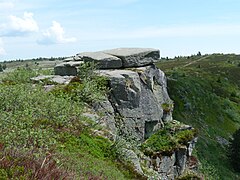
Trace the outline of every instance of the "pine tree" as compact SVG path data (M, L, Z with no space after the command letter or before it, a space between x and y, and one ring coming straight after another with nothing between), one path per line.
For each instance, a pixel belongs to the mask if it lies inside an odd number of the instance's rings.
M240 129L239 129L233 134L233 138L230 143L229 148L229 155L230 161L235 171L240 172Z

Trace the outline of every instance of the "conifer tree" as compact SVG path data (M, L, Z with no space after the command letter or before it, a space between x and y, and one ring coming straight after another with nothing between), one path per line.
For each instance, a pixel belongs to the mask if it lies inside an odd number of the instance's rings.
M233 134L233 138L230 143L229 150L229 155L230 161L235 171L240 172L240 129L239 129Z

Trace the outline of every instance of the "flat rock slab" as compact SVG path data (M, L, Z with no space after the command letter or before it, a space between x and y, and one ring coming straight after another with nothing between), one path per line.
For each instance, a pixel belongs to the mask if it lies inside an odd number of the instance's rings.
M63 60L65 62L74 61L74 57L69 57Z
M105 50L104 53L112 55L117 57L121 59L123 64L124 69L125 68L132 67L139 67L149 65L159 61L160 55L160 51L156 49L148 48L116 48L118 49Z
M35 77L31 78L31 79L33 82L42 83L46 82L46 81L50 83L57 84L68 84L74 76L67 76L51 75L42 75Z
M141 67L153 64L153 63L158 62L160 57L160 53L159 50L150 48L116 48L118 49L113 49L109 50L93 52L85 52L77 54L75 56L65 59L63 63L56 65L54 69L56 75L60 75L62 76L67 75L71 75L76 76L78 72L78 67L83 63L89 62L93 62L95 63L97 68L102 70L107 69L117 69L137 67Z
M76 67L84 63L83 61L67 61L69 62L64 62L57 65L56 66L56 67L60 66L69 67Z
M94 62L100 70L101 69L112 69L121 68L122 66L122 60L119 58L115 56L107 54L103 52L99 51L100 52L86 52L77 54L77 55L82 61L87 62Z

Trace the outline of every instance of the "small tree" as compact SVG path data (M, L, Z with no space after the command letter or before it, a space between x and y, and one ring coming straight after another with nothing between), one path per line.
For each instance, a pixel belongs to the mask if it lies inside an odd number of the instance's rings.
M229 148L229 158L232 165L235 171L240 172L240 129L239 129L233 134L233 138L230 143Z
M3 70L3 68L1 64L0 65L0 72L4 71Z
M6 64L3 64L2 67L3 71L4 70L7 68Z

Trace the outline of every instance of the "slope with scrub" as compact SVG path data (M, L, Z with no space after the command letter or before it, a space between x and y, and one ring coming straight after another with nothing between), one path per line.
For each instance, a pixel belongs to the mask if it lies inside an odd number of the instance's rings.
M179 57L172 60L162 62L158 64L158 67L165 71L168 77L168 88L170 96L174 101L175 110L173 114L174 118L191 125L199 129L199 139L197 144L196 153L202 163L202 172L206 174L211 179L235 179L239 178L239 175L233 171L228 159L228 145L233 133L240 127L240 60L240 56L232 54L225 55L221 54L213 54L211 55L184 57Z

